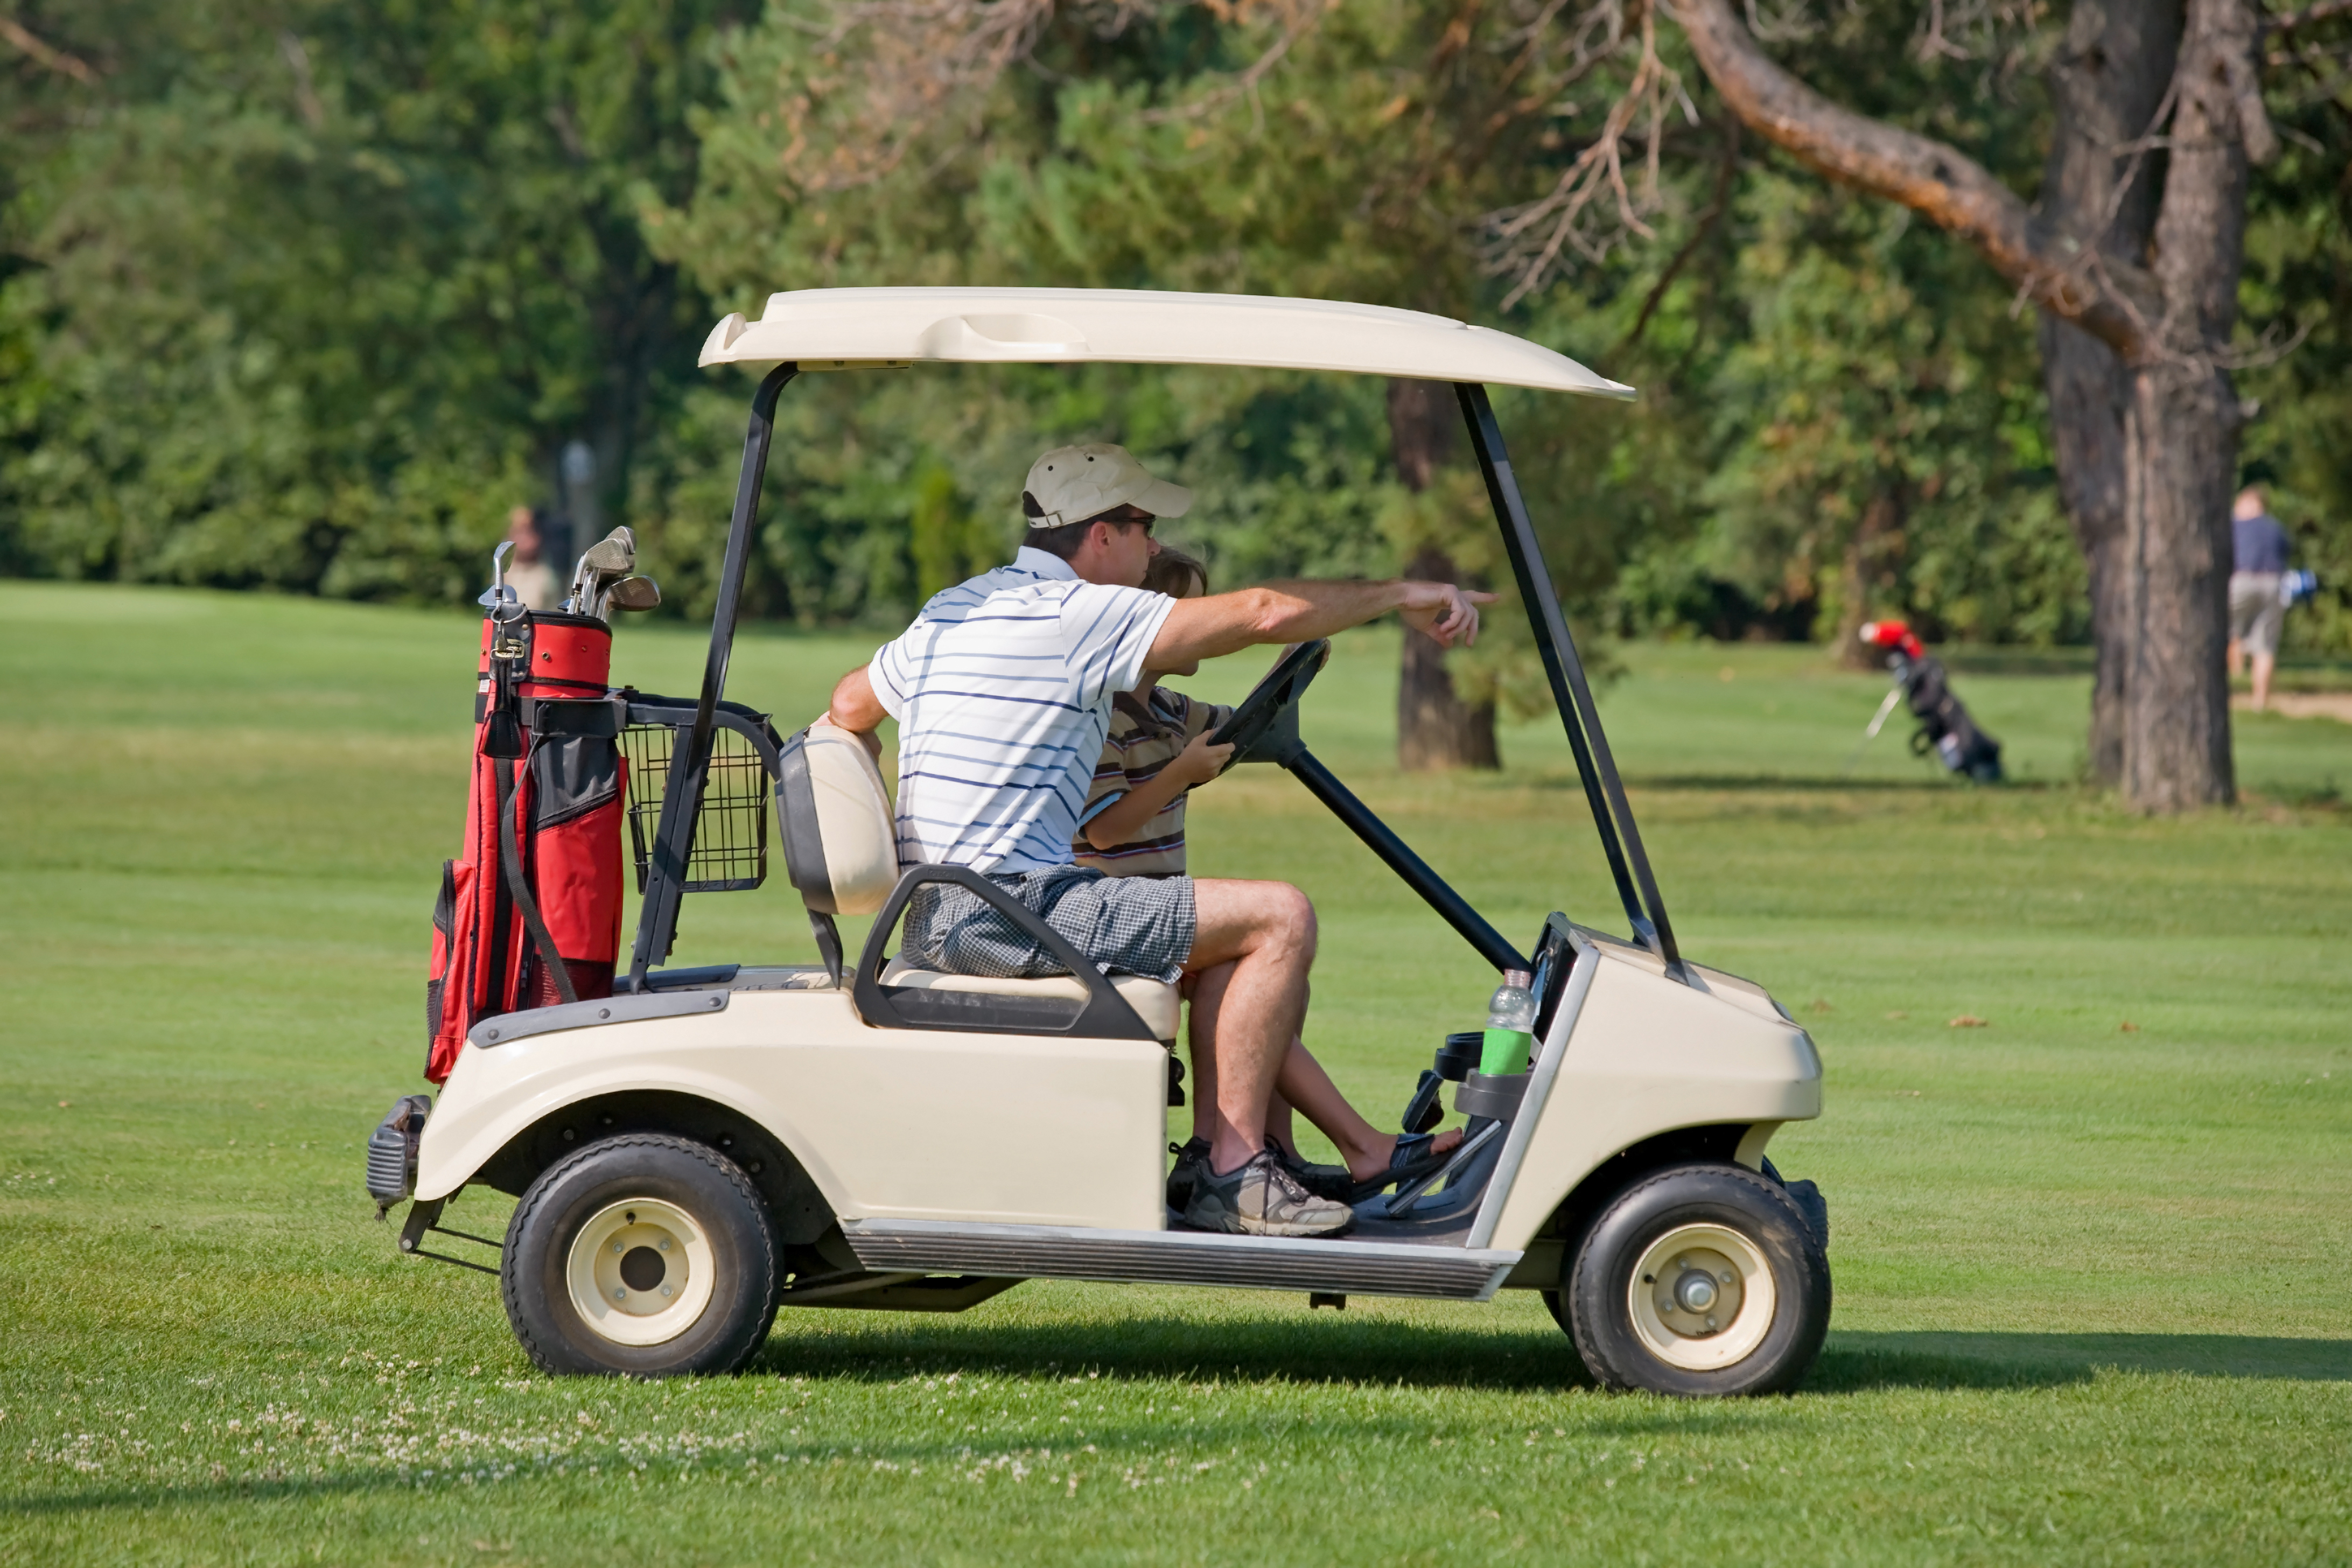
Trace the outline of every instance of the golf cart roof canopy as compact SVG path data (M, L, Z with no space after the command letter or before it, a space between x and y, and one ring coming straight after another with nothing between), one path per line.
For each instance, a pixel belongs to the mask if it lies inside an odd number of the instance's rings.
M731 313L715 326L699 353L700 365L796 363L804 371L896 366L921 363L1158 363L1322 371L1515 386L1631 400L1635 389L1603 378L1567 357L1509 334L1432 314L1362 304L1255 296L1111 289L924 288L861 288L772 293L756 323Z

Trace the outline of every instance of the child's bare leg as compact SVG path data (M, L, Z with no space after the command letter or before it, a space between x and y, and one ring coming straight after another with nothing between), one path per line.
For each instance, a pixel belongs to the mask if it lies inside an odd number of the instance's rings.
M1399 1135L1380 1131L1362 1118L1349 1102L1300 1040L1294 1039L1278 1069L1276 1087L1280 1100L1301 1112L1337 1146L1351 1174L1360 1182L1388 1169ZM1438 1133L1433 1147L1442 1153L1459 1143L1463 1133L1457 1129Z
M1270 1099L1265 1128L1268 1142L1278 1145L1296 1158L1298 1154L1291 1106L1277 1090Z

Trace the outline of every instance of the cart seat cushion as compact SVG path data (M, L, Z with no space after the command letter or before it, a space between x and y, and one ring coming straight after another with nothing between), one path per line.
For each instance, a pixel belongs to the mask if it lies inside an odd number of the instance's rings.
M895 956L885 967L880 979L884 985L1000 994L1066 998L1074 1002L1082 1002L1087 994L1080 980L1066 975L1032 979L1005 979L950 973L918 968ZM1155 1037L1165 1043L1175 1040L1181 1016L1179 987L1146 976L1108 975L1117 992L1132 1006Z
M783 809L786 856L793 882L813 910L838 915L869 915L880 910L899 877L896 826L889 797L875 760L856 736L822 720L787 743L778 785Z

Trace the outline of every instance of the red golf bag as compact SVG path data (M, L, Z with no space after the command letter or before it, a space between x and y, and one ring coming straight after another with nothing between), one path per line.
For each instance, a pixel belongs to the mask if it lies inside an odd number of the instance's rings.
M501 1013L610 995L619 940L623 889L620 839L625 777L618 739L624 708L608 687L611 634L604 621L588 616L530 613L506 602L485 618L476 709L475 753L463 855L446 863L436 909L426 1004L429 1047L425 1077L436 1084L445 1081L473 1024Z

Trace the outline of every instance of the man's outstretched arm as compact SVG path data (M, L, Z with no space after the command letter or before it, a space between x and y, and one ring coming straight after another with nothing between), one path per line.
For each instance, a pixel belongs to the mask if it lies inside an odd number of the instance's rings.
M1474 644L1479 626L1478 605L1494 602L1495 595L1412 579L1374 582L1307 580L1276 583L1231 593L1176 602L1159 631L1147 660L1147 668L1160 668L1222 656L1251 646L1293 644L1325 637L1398 610L1407 624L1445 647Z

